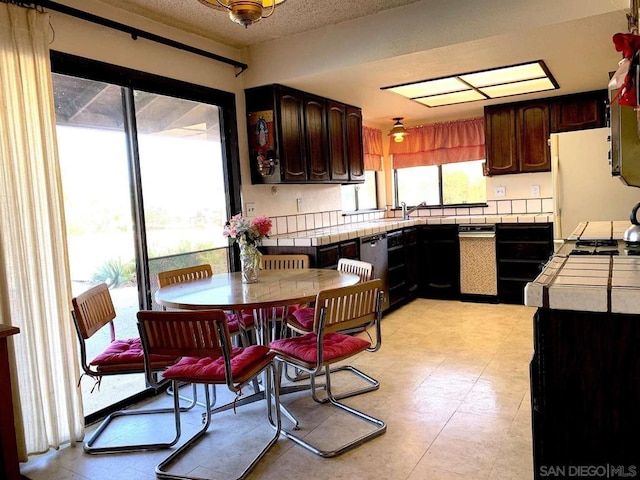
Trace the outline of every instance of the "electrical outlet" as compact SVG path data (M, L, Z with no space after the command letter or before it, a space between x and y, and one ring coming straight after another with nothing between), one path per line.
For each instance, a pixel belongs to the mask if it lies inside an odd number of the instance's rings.
M246 203L246 216L255 216L255 203Z
M302 212L303 204L303 199L301 198L297 198L296 200L296 204L297 212Z
M531 196L538 197L540 196L540 186L538 185L531 185Z
M497 197L504 197L506 194L506 187L504 186L495 186L494 189L494 196Z

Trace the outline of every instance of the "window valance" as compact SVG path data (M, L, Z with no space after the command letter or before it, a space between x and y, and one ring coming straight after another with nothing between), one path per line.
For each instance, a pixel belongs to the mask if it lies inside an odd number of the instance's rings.
M465 120L431 124L408 128L409 133L401 143L391 142L389 152L393 157L393 168L402 168L421 166L436 165L485 159L484 119L480 117Z
M382 170L382 158L383 154L382 133L380 129L363 126L363 139L364 161L364 169L377 171Z

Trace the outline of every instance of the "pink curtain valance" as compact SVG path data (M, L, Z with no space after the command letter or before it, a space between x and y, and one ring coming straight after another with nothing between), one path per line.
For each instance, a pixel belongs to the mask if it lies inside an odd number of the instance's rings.
M378 171L382 170L382 158L383 154L382 133L380 129L363 126L363 139L364 161L364 169Z
M409 133L402 143L390 142L389 152L393 157L393 168L405 168L409 167L435 165L485 159L484 119L480 117L465 120L432 124L408 128Z

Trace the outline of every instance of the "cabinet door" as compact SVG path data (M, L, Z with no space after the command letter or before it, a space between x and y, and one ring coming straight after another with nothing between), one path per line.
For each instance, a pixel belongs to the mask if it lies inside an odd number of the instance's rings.
M517 107L516 123L517 147L519 166L519 171L524 172L533 172L550 171L551 167L550 150L548 145L549 133L549 107L547 102L537 102Z
M306 153L308 165L308 178L312 181L329 181L329 167L327 141L326 114L325 100L319 97L304 95L304 112Z
M510 106L504 107L491 107L485 109L485 143L487 170L489 175L514 173L518 173L518 164L517 160L514 109Z
M359 259L359 242L356 240L352 240L350 241L346 241L340 244L339 249L339 253L341 258L345 258L357 260Z
M346 117L346 105L335 102L329 100L327 105L328 113L329 152L331 169L331 179L335 181L347 181L349 178L349 174L347 158Z
M337 268L338 261L340 256L339 247L338 243L325 246L317 248L317 253L316 268Z
M303 182L307 180L306 157L304 142L303 105L303 97L301 92L293 91L286 89L281 89L278 93L278 116L280 124L280 130L279 134L280 142L279 149L282 180L285 182Z
M601 90L586 93L555 98L551 99L551 132L553 133L600 127L606 126L606 115L607 90Z
M364 181L365 176L364 171L363 138L362 140L362 116L361 109L349 106L346 111L347 117L347 145L349 169L349 179L352 181Z
M427 226L420 229L419 235L422 254L419 258L420 266L419 279L421 294L428 298L441 298L456 299L460 297L460 270L459 247L457 225L444 225L440 226Z

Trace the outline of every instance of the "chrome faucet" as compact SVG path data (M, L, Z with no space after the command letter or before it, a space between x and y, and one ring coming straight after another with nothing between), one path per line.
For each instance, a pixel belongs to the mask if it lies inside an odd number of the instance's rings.
M422 207L426 207L427 205L425 201L422 202L416 206L408 209L406 204L403 200L401 203L402 212L402 216L403 220L408 220L410 216L410 214L417 210L418 208Z

